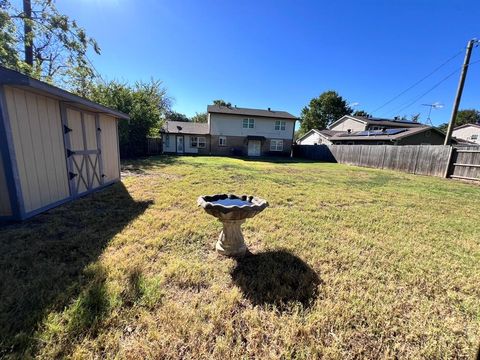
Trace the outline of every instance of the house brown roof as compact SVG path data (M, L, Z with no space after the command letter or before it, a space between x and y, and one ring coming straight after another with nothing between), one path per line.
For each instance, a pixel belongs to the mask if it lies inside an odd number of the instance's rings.
M428 126L423 125L421 126L405 128L397 129L402 131L398 133L389 135L390 134L379 134L379 132L371 133L373 135L359 135L359 133L368 133L368 131L359 131L350 133L346 132L341 132L341 133L331 137L330 140L334 141L337 140L362 140L367 141L392 140L396 140L417 134L429 130L438 132L442 133L438 129Z
M210 113L214 113L236 115L255 116L259 117L278 118L280 119L295 120L299 119L297 117L289 113L284 111L270 110L256 109L233 107L222 106L216 105L208 105L207 110Z
M419 127L424 126L423 124L416 122L406 120L381 118L371 117L356 116L350 115L345 115L330 125L329 127L332 127L346 117L362 122L367 125L388 126L400 127L404 128L411 127Z
M161 132L167 133L184 134L190 134L205 135L209 133L209 128L207 123L182 122L180 121L166 121L162 127Z
M469 123L469 124L460 125L460 126L454 128L454 130L456 130L471 126L475 127L480 128L480 124L473 123Z

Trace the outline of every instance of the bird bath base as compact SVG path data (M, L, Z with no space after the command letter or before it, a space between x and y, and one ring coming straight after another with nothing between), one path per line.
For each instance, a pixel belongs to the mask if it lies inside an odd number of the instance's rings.
M265 200L250 196L238 196L230 194L219 194L210 196L202 196L198 198L198 204L209 214L217 218L222 223L223 227L215 247L217 252L223 255L237 257L244 256L247 250L241 228L241 224L243 224L247 218L252 218L266 208L268 204Z
M217 242L215 247L217 252L223 255L237 257L244 256L247 250L247 247L245 243L241 228L241 224L245 222L244 218L243 220L226 220L222 221L223 228L220 234Z

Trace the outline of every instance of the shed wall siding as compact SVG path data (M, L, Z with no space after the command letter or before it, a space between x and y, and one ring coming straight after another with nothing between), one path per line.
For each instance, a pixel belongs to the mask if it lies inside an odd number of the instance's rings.
M12 215L10 203L10 199L6 180L6 175L2 157L0 155L0 216L8 216Z
M101 139L102 149L101 153L103 165L104 182L107 183L113 181L119 180L120 169L118 147L118 132L116 119L110 116L103 114L99 116L101 132Z
M27 213L70 197L69 192L62 127L60 118L59 101L50 98L12 87L5 87L5 93L7 104L7 110L11 125L15 151L25 209Z

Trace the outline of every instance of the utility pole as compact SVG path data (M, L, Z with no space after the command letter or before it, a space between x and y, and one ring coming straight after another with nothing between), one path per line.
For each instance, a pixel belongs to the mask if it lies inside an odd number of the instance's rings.
M479 41L475 39L473 39L468 42L464 61L457 90L456 96L455 98L451 116L446 135L444 145L449 145L451 141L452 132L455 125L455 121L457 114L463 91L465 80L467 73L471 55L474 43Z
M28 65L33 66L33 37L31 21L32 12L31 7L31 0L23 0L24 24L24 41L25 57L25 61Z

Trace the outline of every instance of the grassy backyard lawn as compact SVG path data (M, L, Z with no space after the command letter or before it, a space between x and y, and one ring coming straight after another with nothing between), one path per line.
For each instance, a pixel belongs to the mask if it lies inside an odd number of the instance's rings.
M480 186L447 180L336 164L252 161L214 157L162 157L125 163L124 182L23 223L0 227L0 358L36 356L40 358L211 358L312 359L322 355L326 358L473 358L480 342ZM271 207L242 226L252 255L238 261L217 255L212 249L222 225L195 205L198 195L221 192L254 194L268 200Z

